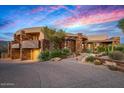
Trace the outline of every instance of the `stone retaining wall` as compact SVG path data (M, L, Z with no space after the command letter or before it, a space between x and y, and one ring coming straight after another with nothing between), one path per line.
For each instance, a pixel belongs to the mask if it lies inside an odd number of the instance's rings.
M102 58L98 57L95 57L95 59L99 60L104 63L110 63L111 65L115 64L117 66L118 70L123 71L124 73L124 62L119 61L115 60Z

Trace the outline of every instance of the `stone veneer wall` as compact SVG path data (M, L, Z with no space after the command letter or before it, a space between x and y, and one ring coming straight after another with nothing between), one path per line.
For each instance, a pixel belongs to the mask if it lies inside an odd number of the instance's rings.
M21 60L31 60L31 49L22 49L22 56Z
M20 57L20 50L18 49L12 49L12 51L11 58L14 59L19 59Z
M76 52L82 52L82 34L79 33L77 38L76 41Z

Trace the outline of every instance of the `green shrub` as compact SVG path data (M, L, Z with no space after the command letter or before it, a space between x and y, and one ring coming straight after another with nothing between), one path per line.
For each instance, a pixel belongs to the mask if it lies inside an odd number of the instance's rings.
M64 49L60 49L62 50L58 49L53 50L50 52L50 56L51 58L58 57L64 58L70 55L71 53L69 49L65 48Z
M124 52L124 45L118 45L120 46L116 46L114 50Z
M70 50L66 48L62 49L62 55L67 55L67 56L71 54Z
M38 58L40 62L41 61L47 61L51 59L52 58L58 57L63 58L65 58L71 54L72 53L68 50L70 49L56 49L49 51L47 50L40 53Z
M86 48L86 53L93 53L93 50L89 48L87 50Z
M50 54L48 50L44 51L38 55L40 56L38 57L39 61L48 61L50 59L50 55L48 54Z
M86 60L88 62L94 62L95 59L93 55L92 57L91 55L87 57Z
M111 52L113 51L114 47L111 46L113 45L109 45L107 46L98 46L97 48L97 52L102 53L100 52L105 52L107 55Z
M50 52L50 58L59 57L61 57L62 53L63 52L59 49L55 49L51 51Z
M106 47L100 46L97 47L97 52L105 52L106 49L104 48Z
M111 59L116 60L120 60L124 59L124 54L122 52L118 51L114 51L108 54L108 55Z
M71 51L69 49L65 48L63 50L62 48L61 54L62 52L61 58L65 58L70 55L71 55Z
M109 54L106 52L102 52L102 56L107 56Z

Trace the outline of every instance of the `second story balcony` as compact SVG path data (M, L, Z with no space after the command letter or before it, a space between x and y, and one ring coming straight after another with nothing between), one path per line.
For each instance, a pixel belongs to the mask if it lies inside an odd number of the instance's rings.
M11 43L11 47L14 48L20 48L20 44L17 42L12 41Z
M39 40L24 40L23 42L22 40L21 47L24 48L40 48L39 43L40 43Z

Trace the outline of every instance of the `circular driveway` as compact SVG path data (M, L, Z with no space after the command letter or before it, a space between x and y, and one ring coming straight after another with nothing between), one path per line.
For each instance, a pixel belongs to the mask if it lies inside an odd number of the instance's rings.
M0 65L0 87L25 87L30 88L28 87L45 88L70 88L74 87L81 88L105 88L109 88L118 87L116 88L122 87L123 89L124 85L124 73L122 72L115 71L111 71L105 67L103 66L96 66L92 64L86 64L75 62L75 60L63 60L59 62L46 62L28 63L14 63L9 61L9 63L3 62L1 60Z

